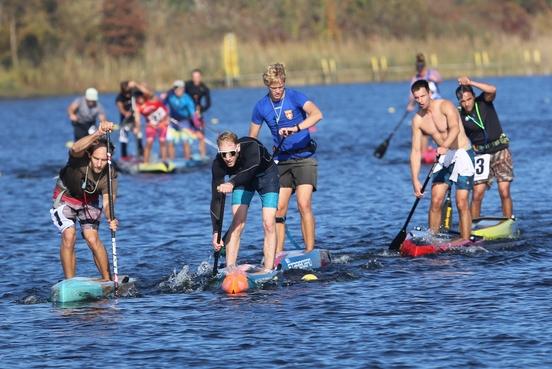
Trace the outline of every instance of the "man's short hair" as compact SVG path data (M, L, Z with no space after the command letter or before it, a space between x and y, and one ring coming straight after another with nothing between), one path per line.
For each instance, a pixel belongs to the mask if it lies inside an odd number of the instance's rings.
M414 92L420 90L418 89L424 88L429 92L430 90L428 82L425 79L421 79L414 82L411 87L411 92L414 93Z
M263 81L266 86L270 86L272 83L280 81L285 82L286 78L285 66L281 63L275 63L267 66L266 70L263 74Z
M103 137L101 138L100 138L94 142L92 144L87 150L90 155L98 148L102 147L106 147L107 150L107 139ZM109 152L112 153L114 152L115 148L112 142L109 142Z
M458 100L460 101L462 98L464 92L470 92L474 97L475 95L475 94L472 87L468 85L462 85L458 86L455 92L455 94Z
M238 144L238 139L237 135L233 132L229 131L223 131L217 138L217 146L221 146L219 145L224 141L230 141L234 143L234 144Z

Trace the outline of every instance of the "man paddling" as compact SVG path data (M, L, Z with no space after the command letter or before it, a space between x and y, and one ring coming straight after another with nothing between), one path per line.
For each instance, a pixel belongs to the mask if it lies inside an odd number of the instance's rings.
M73 126L74 132L74 140L76 141L92 133L96 130L96 124L98 120L102 122L106 121L106 117L105 110L102 105L98 100L98 91L94 88L89 88L85 91L85 95L77 98L71 103L67 109L68 116Z
M99 238L98 231L102 209L98 207L99 203L99 195L102 194L103 208L111 230L116 231L118 223L116 219L110 220L107 172L107 142L103 136L112 130L114 124L106 121L101 123L99 129L94 133L84 137L74 143L69 152L69 158L67 164L61 170L53 194L54 204L50 211L52 220L61 234L60 258L65 278L71 278L75 276L76 268L76 254L75 250L76 234L75 221L79 220L82 234L93 254L94 260L102 279L106 281L111 279L107 254L104 246ZM112 180L113 188L113 202L116 193L117 185L116 173L114 173Z
M471 216L477 219L480 215L481 205L486 189L490 188L494 178L497 179L503 214L506 217L513 217L513 208L510 190L510 185L514 177L512 157L509 148L509 139L503 131L493 103L496 96L496 87L486 83L473 81L468 76L457 78L460 85L456 90L456 94L461 106L460 114L465 131L472 143L476 154L476 166L482 177L475 182L471 206ZM476 98L472 87L479 88L483 92Z
M437 153L440 157L439 163L435 165L431 196L431 203L429 215L429 227L434 232L438 232L441 222L442 203L448 188L453 182L456 187L456 203L459 215L461 239L469 240L471 232L471 217L469 207L469 191L473 188L474 164L474 152L461 124L457 110L451 102L445 99L435 100L431 99L429 83L425 80L417 80L410 89L419 108L412 121L412 146L410 158L412 181L415 196L420 197L424 195L421 191L422 186L418 178L420 169L421 149L421 141L424 134L432 137L438 146Z
M315 243L315 220L312 209L312 195L317 187L317 162L313 157L317 145L311 138L309 129L317 124L323 117L318 107L302 93L285 87L286 77L284 64L276 63L268 66L263 75L263 81L268 89L268 94L258 101L254 108L249 131L249 137L257 137L263 123L267 124L273 137L274 146L279 149L276 157L280 176L280 190L277 216L278 252L283 251L285 238L285 221L291 194L296 193L298 207L301 217L301 227L306 251L314 250Z
M278 170L268 150L256 139L249 137L238 138L233 132L223 132L217 137L218 154L213 162L212 171L212 188L211 215L213 227L213 247L218 252L225 242L226 248L226 260L227 266L235 266L239 249L241 235L244 229L249 206L255 191L259 193L262 203L262 215L264 231L264 267L269 270L274 269L274 262L276 246L276 237L275 220L278 201L279 183ZM233 219L226 238L219 244L217 240L217 220L221 218L220 205L222 198L228 193L232 193L232 205ZM225 175L231 176L225 183Z
M142 134L139 126L136 121L135 102L132 93L135 86L135 81L122 81L120 84L120 91L115 100L120 117L120 132L119 141L121 145L121 159L126 160L131 158L128 155L127 147L129 140L129 133L131 132L136 136L137 149L136 156L139 157L143 156Z

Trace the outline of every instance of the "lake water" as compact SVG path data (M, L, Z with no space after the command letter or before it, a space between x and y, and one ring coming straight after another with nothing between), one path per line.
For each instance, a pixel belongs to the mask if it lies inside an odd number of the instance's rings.
M408 164L410 128L406 122L394 137L384 159L375 159L372 153L399 120L407 99L408 83L366 84L300 87L320 107L325 116L318 129L319 188L312 201L317 221L317 246L330 249L336 263L329 269L318 273L318 282L302 282L297 272L285 277L283 283L242 296L228 296L205 287L196 276L212 261L210 241L210 169L165 176L120 176L119 196L116 211L121 224L117 237L120 271L138 278L138 292L135 296L65 308L53 306L48 300L50 286L63 277L59 263L59 236L49 217L54 176L66 160L65 142L73 136L65 111L73 96L1 101L0 210L2 253L0 257L0 356L2 368L170 367L235 368L253 367L314 368L383 368L552 367L552 240L552 193L549 188L552 156L552 77L488 79L498 87L496 106L504 128L511 138L516 178L512 186L514 209L523 234L514 248L489 252L479 251L415 259L403 258L386 250L401 227L414 201ZM263 89L213 90L214 105L207 118L220 121L211 129L231 129L245 136L254 103L265 93ZM259 197L254 198L239 257L243 261L260 261L262 237ZM89 249L78 239L78 275L97 276ZM483 214L498 215L502 211L495 186L484 200ZM428 198L422 199L410 225L426 225ZM287 218L291 234L300 239L299 218L294 205ZM116 119L113 96L100 96L112 119ZM456 82L447 80L441 87L445 97L452 98ZM109 250L109 235L102 220L101 236ZM270 145L267 127L262 130L262 140ZM419 177L426 176L427 165Z

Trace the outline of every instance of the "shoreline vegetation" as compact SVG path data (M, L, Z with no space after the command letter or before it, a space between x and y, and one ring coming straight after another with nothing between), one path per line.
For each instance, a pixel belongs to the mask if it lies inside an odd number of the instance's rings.
M265 3L265 9L260 9L261 4L246 1L164 0L111 0L107 1L27 0L35 6L22 7L17 0L5 0L0 7L0 98L80 93L92 85L102 92L117 92L119 81L131 79L144 81L157 91L168 89L174 79L188 79L191 69L201 68L206 82L213 87L262 86L261 74L267 64L277 61L283 62L288 70L288 80L291 85L404 81L409 80L415 71L414 60L416 53L423 52L430 67L436 67L447 80L465 74L477 77L516 75L548 75L552 73L552 27L547 20L552 16L552 0L451 1L443 0L439 10L431 8L431 0L393 1L297 0L292 8L288 0ZM482 8L494 13L465 20L461 15ZM261 24L256 13L279 14L283 24L278 27L278 18L270 17ZM413 8L419 8L430 15L427 20L411 12ZM363 11L367 22L379 22L381 27L367 28L362 19ZM308 8L312 13L311 24L300 18Z

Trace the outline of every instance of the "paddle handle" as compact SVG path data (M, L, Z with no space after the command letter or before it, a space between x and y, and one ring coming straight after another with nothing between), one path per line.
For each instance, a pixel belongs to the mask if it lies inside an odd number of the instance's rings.
M111 141L109 131L106 134L107 147L108 169L108 175L107 179L108 189L108 199L110 215L110 219L111 221L115 219L114 206L113 197L113 193L112 174L113 176L112 162ZM112 257L113 261L113 277L115 291L118 286L118 263L117 254L116 235L115 231L111 230Z
M220 213L216 231L217 231L217 242L219 245L222 239L222 232L224 213L225 204L226 198L226 194L222 193L221 193L222 197L220 207ZM218 263L220 255L220 248L219 250L214 252L214 259L213 270L212 275L215 276L218 272Z

